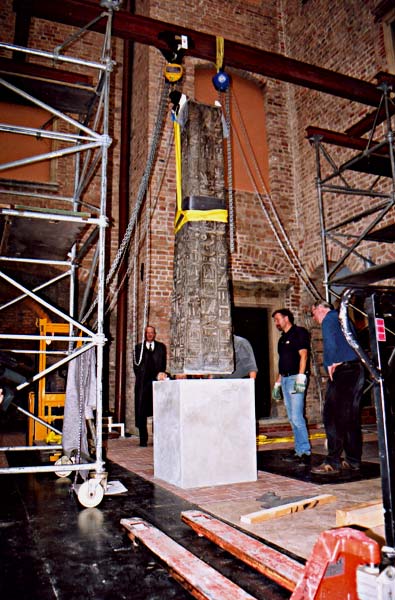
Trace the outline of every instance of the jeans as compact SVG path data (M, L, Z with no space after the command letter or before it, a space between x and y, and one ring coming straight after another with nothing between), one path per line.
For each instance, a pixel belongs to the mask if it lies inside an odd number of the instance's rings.
M293 431L295 443L295 452L299 455L311 453L311 449L308 436L308 433L304 416L304 411L305 393L294 393L296 375L289 376L281 376L281 386L285 405L288 417Z
M336 367L333 376L333 380L328 380L325 399L323 418L328 444L328 454L326 462L336 468L341 467L341 457L344 450L346 461L353 466L360 466L362 451L362 437L360 421L360 409L361 399L365 377L362 364L357 361L349 363L343 363Z

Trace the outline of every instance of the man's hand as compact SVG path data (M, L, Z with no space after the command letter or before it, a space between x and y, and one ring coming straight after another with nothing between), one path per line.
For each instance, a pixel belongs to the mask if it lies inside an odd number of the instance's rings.
M282 398L281 382L276 382L273 387L272 392L272 399L276 401L281 400Z
M338 366L343 363L333 363L332 365L328 366L328 374L331 381L333 380L333 375L336 368Z
M307 376L304 374L298 374L296 377L294 388L294 393L303 393L306 391L307 381Z
M167 373L165 372L159 372L157 376L157 380L159 381L163 381L169 379L169 377Z

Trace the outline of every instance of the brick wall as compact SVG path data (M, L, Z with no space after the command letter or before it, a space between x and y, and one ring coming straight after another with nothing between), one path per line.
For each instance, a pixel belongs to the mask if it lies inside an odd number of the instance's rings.
M379 0L307 0L248 0L244 2L215 0L140 0L135 3L137 13L227 38L370 81L378 71L387 69L380 23L375 22L372 12ZM311 124L342 132L364 115L368 108L356 103L285 83L249 74L249 78L264 86L271 200L288 239L308 274L314 274L322 262L315 177L316 171L314 151L306 139L305 128ZM169 345L169 324L174 242L175 183L174 152L171 143L171 121L167 114L153 174L139 222L136 246L133 238L128 258L131 267L137 249L137 291L130 280L128 294L127 355L127 430L133 430L133 393L132 350L134 342L142 337L144 293L149 284L149 322L156 326L159 339ZM287 306L295 312L297 322L303 323L303 312L312 300L289 264L290 248L280 247L261 205L255 195L236 191L236 251L231 258L231 275L236 293L235 301L248 305L275 308L277 303ZM135 44L132 78L133 83L130 182L130 211L132 215L140 182L146 163L163 80L164 57L155 49ZM114 75L111 113L113 144L111 148L109 207L113 221L108 247L110 263L118 246L118 195L121 81L123 44L118 40L113 47L117 68ZM50 48L62 42L74 30L44 21L33 20L30 38L31 46ZM194 70L202 62L187 56L184 62L185 74L179 88L190 97L194 97ZM0 16L0 37L12 41L12 1L7 0ZM325 207L328 220L361 208L356 200L351 208L341 197ZM100 36L90 34L78 46L78 52L88 59L97 48ZM310 419L319 419L319 405L316 392L311 390L307 406ZM271 380L275 375L277 333L270 327ZM115 343L110 347L110 405L114 403L113 388L115 364ZM372 245L370 252L390 257L391 251ZM112 311L110 336L114 337L116 314L116 310ZM71 166L65 166L60 180L67 183ZM92 202L98 193L93 184L88 193ZM336 261L340 252L333 247L331 259ZM147 222L149 231L149 251L146 244ZM133 305L137 316L137 328L133 320ZM144 281L140 277L144 263Z

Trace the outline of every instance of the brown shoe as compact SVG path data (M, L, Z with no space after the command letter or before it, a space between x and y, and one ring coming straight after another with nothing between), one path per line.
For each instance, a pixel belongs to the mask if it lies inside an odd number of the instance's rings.
M340 473L340 469L338 469L329 464L324 462L320 465L312 468L310 473L321 475L335 475Z
M360 470L360 466L351 464L346 460L343 460L341 464L341 468L344 470L353 471L355 472Z

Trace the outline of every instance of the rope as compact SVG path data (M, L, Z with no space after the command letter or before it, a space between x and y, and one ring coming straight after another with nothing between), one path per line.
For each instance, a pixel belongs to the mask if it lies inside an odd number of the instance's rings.
M261 187L264 191L264 195L260 193L253 173L246 159L239 137L235 128L237 141L239 146L240 152L247 170L249 173L262 209L265 215L279 245L298 279L302 282L311 295L316 299L322 299L322 297L306 272L297 255L282 224L262 176L247 132L241 115L236 96L234 95L236 109L240 124L253 161L256 173L258 176ZM263 198L265 198L274 217L272 218L267 207L264 203Z

